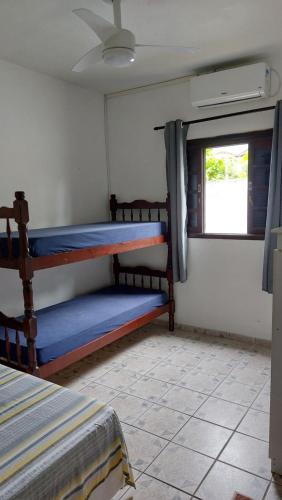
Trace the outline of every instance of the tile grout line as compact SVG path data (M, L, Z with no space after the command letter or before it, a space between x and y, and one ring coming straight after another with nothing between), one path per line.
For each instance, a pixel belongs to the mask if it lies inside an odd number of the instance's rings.
M130 424L123 422L136 429L167 441L167 443L164 447L142 473L146 473L147 469L149 468L158 457L167 447L170 443L175 444L185 449L189 449L189 450L204 456L213 460L213 463L199 484L194 493L195 494L198 490L205 479L210 472L212 468L217 462L222 463L251 475L268 481L265 477L259 476L259 475L223 461L218 459L234 435L237 433L246 435L237 431L237 430L242 421L245 418L246 412L238 423L234 430L211 422L212 424L225 429L232 431L230 436L225 444L216 457L211 457L211 456L193 449L189 447L173 441L173 440L177 435L189 421L193 418L197 418L204 422L210 422L203 419L194 416L200 407L206 402L204 401L197 410L195 410L194 414L189 416L188 420L183 425L171 439L168 439L136 426L134 422ZM163 482L162 480L151 475L147 473L151 477ZM251 437L260 441L265 442L265 441L251 436L245 435ZM145 411L145 413L150 410L149 409ZM191 495L193 495L193 493L188 493ZM179 490L187 493L183 490ZM176 486L170 485L174 487Z
M205 360L201 359L197 364L193 366L182 366L176 364L178 363L169 363L180 368L188 369L188 370L192 369L197 368L200 363ZM150 368L144 373L143 374L147 373L158 366L161 363L168 359L170 357L170 353L169 355L157 360L156 364L154 367ZM118 362L116 366L113 366L107 370L107 373L113 369L123 368L127 369L125 368L127 367L122 365L122 362ZM235 366L226 374L224 374L225 376L226 377L243 362L244 361L240 361L236 360L237 361ZM182 348L180 346L175 352L176 355L180 350L181 353ZM139 356L135 354L134 355L134 356L142 358L147 356ZM147 357L147 359L149 359L153 360L155 358L151 358ZM215 375L213 376L220 376L220 374ZM221 358L217 360L221 362ZM128 356L132 356L129 353ZM210 356L206 354L205 354L205 356ZM264 387L265 385L268 382L265 382ZM113 352L114 355L114 351L109 351ZM190 352L193 353L193 351ZM154 377L149 377L152 378Z
M183 425L175 435L170 439L165 438L157 435L149 431L142 429L138 427L133 424L126 424L136 429L167 441L167 444L162 449L150 463L142 473L146 474L154 479L169 485L187 494L187 492L181 488L177 488L173 485L165 482L147 472L148 469L166 448L171 444L176 444L182 448L187 449L211 459L213 462L208 470L193 493L188 493L191 496L195 495L206 478L211 471L211 470L217 462L223 463L227 465L235 468L253 476L263 479L267 480L258 475L235 466L219 460L221 454L235 433L238 427L246 414L242 418L239 422L234 430L224 427L226 429L232 431L230 436L226 443L215 458L183 445L180 443L175 443L173 440L177 435L189 421L193 418L194 413ZM194 412L198 411L205 402L205 400L196 411ZM223 427L217 424L213 424L219 427ZM205 422L207 421L200 419L198 419ZM138 417L137 416L136 421Z
M265 500L270 489L272 481L270 480L265 492L263 496L262 500Z
M267 412L253 408L252 406L265 389L265 388L268 383L268 379L259 390L253 401L248 405L244 405L223 399L213 395L221 383L222 383L229 377L233 370L239 367L241 363L248 360L249 354L246 352L243 356L243 360L237 360L234 366L224 377L213 390L209 394L203 393L194 389L171 382L158 379L149 375L149 372L155 369L170 358L172 354L179 352L180 353L184 351L183 346L180 346L173 350L166 356L158 359L154 367L149 368L145 372L141 373L122 365L117 365L110 368L103 376L115 369L124 369L135 373L138 377L138 379L128 385L126 388L120 389L101 384L94 379L83 387L86 387L92 384L110 389L118 393L109 400L112 401L121 394L131 396L151 404L151 407L147 409L129 424L124 422L129 426L157 437L167 442L160 452L156 456L145 469L144 471L140 471L141 475L146 474L157 481L170 485L171 484L164 481L151 475L146 472L148 469L164 450L168 447L170 443L175 444L182 447L182 448L191 450L199 454L214 460L205 476L199 484L194 493L190 494L193 498L197 498L196 494L200 486L212 469L216 462L226 463L218 459L236 432L239 433L238 429L239 426L249 411L252 409L261 413L267 414ZM211 422L212 424L232 431L230 437L217 456L217 458L212 457L191 449L173 441L178 434L189 421L190 421L192 417L205 422L208 421L195 416L195 414L210 397L225 401L243 407L246 411L234 429L229 429L224 426ZM169 407L158 401L149 400L145 398L127 392L125 391L144 377L164 383L170 386L163 394L162 398L175 387L201 394L205 399L195 411L193 411L192 415ZM187 420L175 434L169 439L164 438L134 425L135 421L142 417L146 413L152 409L153 405L170 409L175 412L186 416ZM212 358L219 361L223 361L222 358L216 358L216 349L214 356L202 351L203 358L195 366L189 367L182 367L173 363L169 363L173 366L180 368L184 368L188 370L188 372L193 370L206 359ZM151 360L155 359L145 355L146 354L139 355L134 352L129 354L127 355L140 358L144 357ZM262 477L229 464L228 465L230 466L248 473L249 474L256 477ZM170 486L186 494L187 492L172 485ZM265 493L264 496L265 497L272 481L270 480ZM194 343L202 337L200 335L199 339L193 338ZM192 350L187 349L186 351L195 354ZM187 375L185 374L180 378L179 382ZM223 375L211 375L216 378ZM264 442L265 441L255 437L249 436ZM242 433L240 431L240 434L248 436L248 434ZM123 497L127 494L126 490L122 496ZM201 372L208 375L209 373L203 371ZM243 384L242 385L252 387L247 384ZM114 351L107 351L113 353L114 357ZM102 366L103 362L101 358L101 364ZM213 344L210 344L212 349Z
M163 483L163 484L167 484L172 487L186 494L187 492L183 490L161 480L152 475L147 472L149 468L160 455L169 445L170 443L175 444L172 440L183 428L189 421L192 417L193 416L189 416L188 420L183 425L175 435L169 440L162 438L160 439L165 439L167 442L165 446L162 449L154 458L148 465L142 473L146 474L150 477ZM154 434L139 428L132 425L132 427L137 428L137 429L142 431L143 432L147 432L159 438L161 437ZM193 497L193 493L189 493L187 494L189 495ZM198 409L203 405L205 401L203 401L203 402ZM185 449L185 447L180 445L181 447ZM194 494L197 490L197 488L196 488ZM212 457L208 457L206 458L210 458ZM195 450L190 450L193 451Z
M220 399L220 400L249 409L253 409L261 413L270 413L252 407L252 406L261 393L262 388L250 405L243 404L228 400L218 396L214 395L214 391L208 394L188 387L181 386L177 384L172 382L168 382L158 379L150 377L146 377L151 379L162 383L166 383L172 385L163 395L164 396L174 387L188 390L193 392L198 393L208 398ZM126 392L128 388L131 388L133 384L140 380L139 379L130 384L126 387L122 389L118 389L114 387L110 387L109 385L103 384L94 380L93 379L93 383L100 386L106 387L109 389L115 390L119 392L139 398L161 406L166 406L159 401L148 400L144 397L127 392ZM238 383L243 386L252 387L252 386L246 384ZM175 410L181 413L185 413L179 410ZM92 384L90 382L87 386ZM217 390L217 387L214 389ZM143 378L142 376L139 378ZM220 383L224 382L224 380Z
M255 477L263 480L267 482L270 481L272 480L264 476L262 476L253 472L251 472L236 465L234 465L219 459L216 460L216 461L222 464L227 465L241 471L246 473Z
M146 371L146 374L138 372L129 369L129 371L136 374L139 378L139 379L144 377L164 383L170 384L174 386L182 388L191 390L195 392L199 392L207 396L212 396L214 392L218 389L219 385L223 383L229 376L233 370L225 375L216 375L212 374L211 376L216 378L217 377L222 376L224 377L215 387L211 392L207 393L185 386L179 384L181 381L187 374L180 378L178 383L160 379L148 375ZM262 391L265 386L270 380L266 380L264 384L259 389L259 391L252 402L252 405ZM257 386L246 384L241 382L237 382L238 384L252 388ZM99 382L98 379L104 376L101 376L96 379L96 383L110 387L105 384ZM136 380L131 384L130 384L123 389L119 389L120 391L132 386L132 385L138 381ZM113 367L107 373L115 369L128 369L121 367L119 368ZM192 370L197 367L187 367L188 370ZM235 403L244 406L248 406L241 403ZM224 401L228 401L220 397L217 399L223 399ZM203 374L208 375L205 371ZM115 389L115 386L110 388ZM235 401L230 401L228 402L234 402ZM95 383L95 379L94 380Z
M255 476L258 477L260 477L250 472L235 466L219 460L220 457L235 434L239 426L243 420L247 412L246 412L237 425L233 431L231 435L223 447L216 459L213 465L214 466L217 462L226 464L227 465L237 468L238 470L242 470L242 471ZM195 491L196 494L205 478L207 477L208 473L203 480L201 482L198 487ZM266 478L261 478L264 479Z

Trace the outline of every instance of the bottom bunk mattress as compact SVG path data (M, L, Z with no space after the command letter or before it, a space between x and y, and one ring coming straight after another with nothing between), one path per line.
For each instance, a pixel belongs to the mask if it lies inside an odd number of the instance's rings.
M55 499L82 500L92 498L96 500L108 500L114 496L116 492L126 484L134 485L131 468L128 459L126 446L118 418L113 409L81 394L40 379L0 365L0 500L38 500Z
M36 311L38 332L36 340L37 360L39 366L47 363L114 330L131 321L167 303L167 294L161 291L124 285L106 287L93 293L86 294L65 302ZM11 345L11 357L15 359L15 332L11 330L9 334ZM0 355L5 353L5 336L2 328L0 332ZM22 334L21 337L23 362L27 360L26 343Z

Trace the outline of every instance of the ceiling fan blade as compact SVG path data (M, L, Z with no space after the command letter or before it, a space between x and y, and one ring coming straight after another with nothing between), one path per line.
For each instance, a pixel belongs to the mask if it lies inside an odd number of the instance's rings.
M119 31L117 27L102 17L96 14L90 10L83 8L79 8L81 9L76 9L72 11L72 12L87 24L96 34L100 39L100 40L104 42L113 35Z
M103 60L103 44L100 44L100 45L92 49L81 58L78 62L72 69L72 71L77 72L82 72L90 67L95 64Z
M136 47L145 48L157 48L179 52L188 53L194 53L200 50L198 49L200 48L192 47L188 47L173 45L167 45L149 44L151 45L145 44L136 44Z

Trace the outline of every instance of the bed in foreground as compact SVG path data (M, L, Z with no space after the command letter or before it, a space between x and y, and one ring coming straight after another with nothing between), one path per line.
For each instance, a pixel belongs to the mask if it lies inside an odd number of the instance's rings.
M54 384L4 366L0 366L0 500L51 500L76 499L110 500L124 484L135 485L122 432L118 418L113 409L85 396Z

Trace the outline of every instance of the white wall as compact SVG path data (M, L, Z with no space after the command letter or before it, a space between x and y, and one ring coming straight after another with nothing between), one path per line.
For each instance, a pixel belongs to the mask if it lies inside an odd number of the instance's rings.
M75 86L0 60L0 167L1 171L0 194L0 205L12 205L15 190L24 190L30 205L30 227L44 227L104 220L108 217L107 197L108 199L105 153L104 120L104 99L101 94ZM109 279L109 262L105 259L38 272L34 278L36 307L40 307L61 301L85 290L96 288ZM16 314L22 311L21 289L19 280L16 272L0 270L0 298L1 310L7 314Z
M263 251L263 241L208 240L192 239L189 242L189 278L185 284L176 286L176 317L178 322L189 325L235 333L265 339L271 339L271 296L261 291L261 282ZM185 120L247 109L245 105L235 105L215 110L197 111L192 108L189 97L189 83L185 81L108 97L107 107L108 112L109 150L111 190L123 199L144 198L152 200L164 198L166 191L165 166L165 151L162 131L154 132L153 127L178 118ZM273 125L273 111L216 121L191 127L187 137L196 138L269 128ZM253 102L252 107L272 105L278 97L258 103ZM282 61L272 61L272 65L282 74ZM159 255L154 248L152 259L158 264ZM278 86L275 80L273 87ZM145 258L142 252L140 259Z

